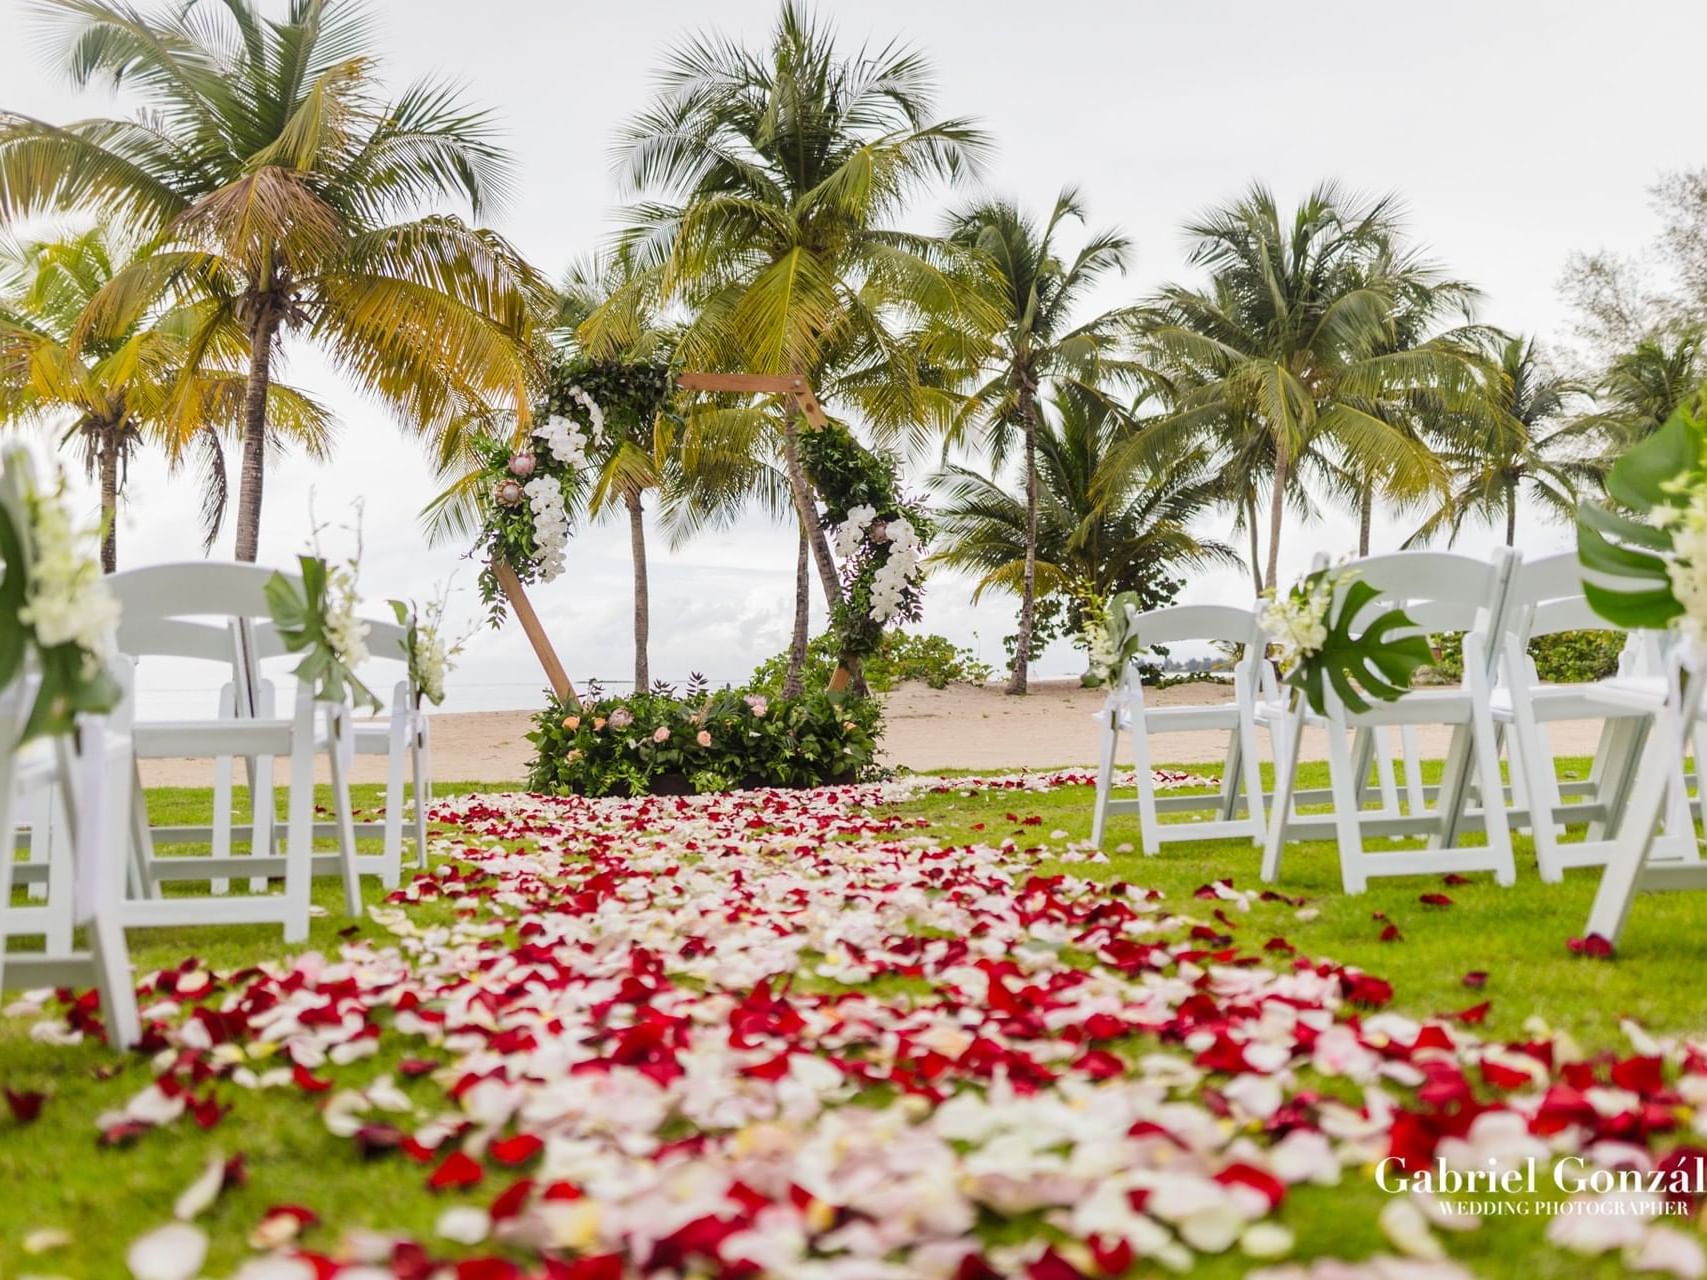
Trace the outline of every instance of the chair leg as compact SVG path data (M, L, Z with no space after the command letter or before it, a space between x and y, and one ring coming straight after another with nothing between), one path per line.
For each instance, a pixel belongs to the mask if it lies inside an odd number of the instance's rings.
M133 761L130 811L131 815L130 834L131 863L129 869L132 896L138 898L160 898L161 891L151 872L154 855L154 848L147 810L146 795L141 784L139 766Z
M429 745L424 727L412 746L410 754L413 773L413 817L415 832L414 866L424 870L428 867L428 810L431 800L430 765Z
M1426 803L1421 765L1420 743L1418 739L1415 726L1405 725L1400 728L1407 810L1411 816L1421 815L1426 810Z
M1471 762L1472 738L1466 725L1453 725L1435 808L1436 827L1427 840L1430 849L1450 848L1455 844L1461 815L1468 802L1469 779Z
M1134 767L1143 851L1146 856L1153 856L1159 853L1162 844L1161 829L1155 786L1155 778L1148 740L1148 728L1145 709L1141 706L1135 711L1132 732Z
M1382 729L1373 732L1374 754L1374 766L1377 771L1377 784L1382 800L1382 811L1384 815L1397 817L1401 813L1395 777L1394 761L1388 733Z
M1617 844L1607 861L1591 909L1587 925L1588 935L1598 934L1616 945L1622 932L1661 819L1669 777L1663 748L1671 736L1657 724L1646 742L1617 837ZM1669 713L1661 713L1667 728L1671 728Z
M1260 849L1265 844L1267 816L1265 795L1261 774L1261 762L1258 756L1254 721L1247 715L1242 717L1236 732L1240 740L1240 757L1248 818L1251 825L1252 843Z
M278 850L276 835L276 818L274 792L274 761L272 757L249 758L247 765L250 782L251 855L275 854ZM250 879L250 890L254 893L266 893L269 882L264 876Z
M1097 787L1093 807L1093 816L1090 840L1093 846L1101 847L1106 821L1108 804L1111 798L1112 777L1118 739L1118 712L1110 711L1102 729ZM420 791L417 783L417 806L420 806Z
M308 733L299 733L292 753L288 805L286 864L284 894L286 901L285 942L292 943L307 940L313 875L313 827L314 823L313 744Z
M1333 816L1344 890L1347 894L1360 894L1366 890L1367 882L1357 783L1358 777L1343 726L1330 721L1328 728L1328 763L1334 812Z
M1275 787L1268 819L1260 879L1271 884L1278 878L1291 814L1292 798L1296 782L1296 771L1304 725L1304 711L1299 707L1288 714L1280 732L1273 734L1275 765Z
M383 887L388 890L396 889L400 883L405 793L405 774L407 743L400 731L404 726L394 726L389 752L387 781L385 795L385 817L381 880Z
M1494 859L1496 882L1505 887L1515 883L1515 867L1501 775L1498 745L1492 721L1484 703L1472 707L1471 730L1482 797L1485 837Z
M110 1045L116 1048L131 1048L141 1037L134 978L125 933L119 917L117 891L126 858L130 792L129 763L125 753L108 749L98 755L102 791L98 843L91 862L96 872L96 883L85 887L80 899L86 894L92 908L87 928L90 957L101 996Z
M340 708L329 711L329 747L328 756L334 814L337 825L340 862L347 914L359 918L363 909L350 797L347 780L346 763L340 737L354 732L348 718Z

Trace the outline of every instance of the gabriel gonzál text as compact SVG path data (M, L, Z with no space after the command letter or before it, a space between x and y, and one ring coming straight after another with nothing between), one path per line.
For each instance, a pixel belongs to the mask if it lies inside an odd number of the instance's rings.
M1515 1163L1488 1160L1486 1168L1453 1168L1440 1158L1418 1170L1407 1169L1401 1159L1387 1156L1375 1168L1376 1183L1386 1192L1416 1191L1436 1195L1494 1194L1532 1194L1544 1189L1570 1193L1639 1193L1697 1197L1707 1194L1707 1158L1696 1154L1651 1170L1590 1168L1582 1156L1566 1156L1553 1163L1545 1182L1533 1155Z

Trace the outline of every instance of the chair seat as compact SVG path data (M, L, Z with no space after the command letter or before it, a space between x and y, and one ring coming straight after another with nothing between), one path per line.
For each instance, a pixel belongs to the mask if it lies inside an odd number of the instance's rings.
M1613 681L1531 685L1526 694L1536 719L1542 722L1581 719L1603 718L1623 708L1631 715L1650 715L1663 701L1665 695L1663 679L1630 678L1621 682ZM1512 690L1502 687L1492 693L1491 708L1496 720L1507 723L1513 719ZM1627 687L1613 688L1617 683Z
M146 758L198 758L214 756L290 755L295 723L287 719L246 719L158 721L135 725L133 736L136 755ZM315 747L323 746L323 735L317 734Z
M1345 721L1348 727L1387 725L1463 723L1469 719L1472 703L1468 690L1453 689L1412 689L1394 702L1372 702L1369 712L1357 713L1346 710ZM1255 715L1259 723L1275 725L1290 715L1290 703L1270 701L1257 704ZM1306 723L1316 727L1328 724L1327 717L1306 706L1304 712Z
M1144 717L1149 730L1157 732L1182 731L1200 731L1237 728L1239 723L1239 707L1233 703L1199 706L1146 709Z

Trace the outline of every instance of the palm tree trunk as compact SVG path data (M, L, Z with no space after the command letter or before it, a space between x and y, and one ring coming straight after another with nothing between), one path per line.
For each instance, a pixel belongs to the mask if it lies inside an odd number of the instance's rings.
M1021 607L1016 648L1006 693L1021 696L1027 692L1029 651L1031 646L1034 620L1038 521L1038 486L1036 462L1036 406L1033 387L1028 379L1021 382L1019 405L1024 441L1026 492L1026 540Z
M784 697L798 697L803 686L802 673L807 654L809 627L811 559L808 536L804 523L800 523L798 537L793 629L789 654L789 663L782 691Z
M259 523L263 488L266 441L265 413L270 385L270 360L279 317L275 309L264 299L252 327L250 366L245 394L242 437L242 453L235 553L237 560L252 563L257 559Z
M1249 563L1255 591L1258 596L1262 594L1264 586L1259 548L1258 509L1255 487L1246 489L1245 500L1245 518L1249 540Z
M784 436L784 462L799 520L807 538L828 605L833 609L840 599L839 578L826 536L817 517L816 501L800 460L798 444L799 412L791 408L785 421Z
M1507 546L1513 546L1515 542L1515 535L1517 516L1517 488L1515 483L1508 483L1506 487L1507 513L1505 542Z
M649 630L649 591L642 494L637 487L631 485L624 490L623 498L629 517L633 578L634 692L643 693L650 689L648 652Z
M116 524L119 464L125 427L122 420L116 424L108 424L99 429L96 439L97 461L100 487L102 530L101 558L103 574L116 572Z
M1284 440L1277 440L1270 511L1269 545L1265 580L1272 586L1277 585L1280 543L1289 474Z
M1361 490L1359 497L1359 557L1369 556L1372 519L1373 483L1366 483Z

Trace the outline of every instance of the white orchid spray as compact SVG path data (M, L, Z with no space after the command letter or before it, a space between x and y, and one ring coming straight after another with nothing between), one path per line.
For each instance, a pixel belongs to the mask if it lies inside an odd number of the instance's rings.
M455 667L454 659L464 651L469 638L468 633L453 641L447 640L445 622L449 599L448 583L423 608L397 599L390 602L399 621L406 629L404 645L411 688L415 691L417 701L426 700L437 706L444 702L446 677Z
M105 667L121 609L103 579L96 555L99 529L78 526L70 514L61 473L50 492L39 487L26 450L13 447L0 460L0 650L0 690L13 683L32 654L41 682L22 734L23 740L70 730L78 713L104 713L116 706L121 692Z

